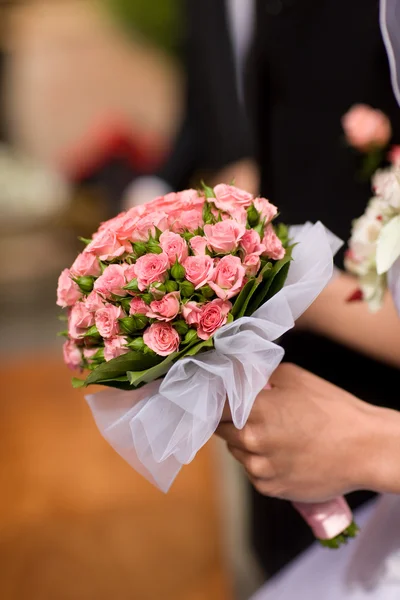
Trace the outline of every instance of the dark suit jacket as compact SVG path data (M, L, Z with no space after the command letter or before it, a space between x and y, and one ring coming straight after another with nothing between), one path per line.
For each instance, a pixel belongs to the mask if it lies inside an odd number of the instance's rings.
M369 183L357 181L360 158L345 145L340 119L352 104L362 102L384 110L392 120L395 141L400 142L400 113L391 88L388 63L379 28L377 0L258 0L255 41L249 69L249 104L255 135L251 136L236 94L232 56L222 0L187 0L189 24L187 66L188 88L188 119L185 131L170 161L178 169L169 181L181 188L185 184L185 177L194 166L215 168L252 154L254 141L262 178L262 193L278 205L283 220L289 223L320 220L344 240L348 240L352 220L363 212L370 194ZM398 371L387 367L312 334L294 332L283 339L287 358L367 401L398 408ZM289 504L260 496L253 490L253 542L266 572L273 574L312 542L312 534ZM350 501L353 507L368 498L367 494L351 495Z

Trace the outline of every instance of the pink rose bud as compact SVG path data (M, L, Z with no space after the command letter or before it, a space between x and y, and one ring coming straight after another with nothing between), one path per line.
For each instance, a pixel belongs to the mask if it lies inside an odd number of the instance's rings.
M223 221L219 222L214 225L204 225L204 232L208 245L214 252L226 254L231 252L237 249L240 241L246 232L246 227L236 221L231 219L228 219Z
M178 260L181 264L188 256L188 249L186 241L178 234L169 231L165 231L165 232L161 234L159 242L162 249L167 255L169 259L170 267Z
M194 301L190 301L182 305L182 315L184 319L188 325L197 325L201 314L201 306Z
M104 307L104 301L102 297L94 290L87 296L85 303L86 308L91 312L95 312L100 309Z
M384 113L369 106L364 104L357 104L350 109L342 118L342 124L348 144L362 152L367 152L371 150L375 147L380 148L384 147L389 143L392 133L390 121Z
M88 328L90 328L94 323L94 317L93 313L88 310L84 302L77 302L72 308L69 314L68 321L68 333L71 338L76 340L82 338L85 334Z
M226 324L228 315L233 305L228 301L224 301L220 299L217 299L203 305L200 316L199 316L197 332L199 338L205 340L209 339L219 328Z
M266 256L274 260L278 260L282 259L285 255L285 249L283 246L281 241L276 234L274 230L272 225L268 225L268 227L266 228L262 242L265 245L266 249L263 253L263 256Z
M71 279L71 275L69 269L64 269L60 275L58 280L57 299L57 305L63 307L63 308L74 305L82 296L82 293L78 285Z
M85 253L92 253L99 257L102 260L110 260L114 258L119 257L126 252L131 252L133 247L127 242L123 243L119 241L114 231L106 228L95 235L93 239L84 250Z
M94 282L94 290L105 298L111 299L113 295L123 297L127 295L127 291L123 289L126 284L125 269L122 265L116 264L112 264L107 266L102 275Z
M146 345L157 354L161 356L168 356L179 349L180 340L179 335L170 323L159 323L159 322L151 325L144 333L143 338Z
M245 272L247 277L255 277L260 269L261 263L259 255L255 253L256 254L248 254L245 258L243 262L243 264L245 268Z
M201 256L189 256L184 263L184 265L186 279L194 285L196 289L208 283L212 277L214 269L214 261L209 255L205 255Z
M231 213L240 208L247 209L251 204L253 199L253 195L241 189L234 186L224 184L220 184L214 187L215 198L213 200L218 209Z
M135 268L139 289L143 291L148 288L151 283L156 282L164 283L169 266L169 259L167 254L163 252L160 254L148 254L141 257L136 261Z
M194 236L190 241L190 245L195 256L196 255L204 255L206 254L207 242L206 238L203 237L198 235L199 236Z
M96 277L101 274L101 269L98 257L96 255L89 252L81 252L76 259L71 268L71 274L75 277L86 277L91 276Z
M209 286L213 289L217 296L223 300L226 300L238 294L243 286L246 272L245 268L242 264L240 258L232 255L225 256L218 262L213 275L213 280L209 282Z
M263 198L256 198L254 201L254 206L260 214L260 218L265 221L266 224L273 220L277 214L278 210L276 206L270 203L267 199Z
M266 249L264 245L261 243L261 239L259 233L253 229L250 229L245 232L240 242L240 245L243 249L246 255L253 254L261 255Z
M167 294L160 300L151 302L150 309L146 314L147 317L152 318L159 320L165 321L169 321L173 319L178 315L180 308L180 292L173 292L168 294Z
M127 346L126 348L127 340L124 336L117 336L112 338L105 340L104 353L104 357L107 362L130 351Z
M123 310L121 308L111 304L106 304L103 308L97 311L95 315L95 323L100 335L106 339L111 338L115 336L119 333L119 326L118 319L125 317Z
M82 357L81 352L78 346L71 340L67 340L63 345L63 355L65 364L72 370L74 370L80 367L82 361Z
M149 305L146 304L142 299L138 297L135 297L131 300L130 305L130 309L129 314L132 315L139 314L143 314L145 315L149 310Z

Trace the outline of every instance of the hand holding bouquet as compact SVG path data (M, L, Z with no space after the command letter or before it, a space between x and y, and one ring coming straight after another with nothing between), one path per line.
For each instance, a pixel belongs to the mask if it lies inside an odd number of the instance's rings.
M272 226L278 209L267 201L232 186L221 184L212 189L204 185L202 192L191 190L170 194L132 209L101 225L72 266L60 275L57 304L68 309L68 327L64 349L65 362L72 368L89 369L86 379L74 379L75 386L98 384L116 388L87 398L98 427L109 442L133 467L161 489L167 491L183 464L188 464L216 430L227 401L236 428L245 426L254 401L283 357L283 349L274 342L294 325L294 321L311 303L331 278L333 269L332 253L338 248L337 239L329 238L322 224L308 225L288 232L285 226ZM342 498L327 504L303 509L302 513L319 537L336 542L353 533L351 513Z

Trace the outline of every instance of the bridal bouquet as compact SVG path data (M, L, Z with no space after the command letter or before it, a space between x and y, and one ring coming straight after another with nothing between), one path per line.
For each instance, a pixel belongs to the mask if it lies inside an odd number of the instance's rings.
M349 300L365 299L372 311L377 311L381 306L385 292L388 286L400 312L400 167L398 163L400 149L394 149L391 154L393 163L390 167L377 171L372 180L374 195L371 199L364 214L354 222L348 249L346 253L345 265L348 271L357 276L359 283L359 288Z
M296 228L289 232L284 225L273 226L278 209L264 198L257 198L233 186L221 184L212 189L204 185L202 191L188 190L157 198L148 204L136 207L102 224L71 267L61 273L58 288L58 304L68 309L68 327L63 357L69 367L88 371L86 379L73 379L74 386L104 385L112 389L86 397L100 431L121 456L150 481L164 491L168 490L182 465L191 462L198 451L211 437L219 424L225 402L229 402L233 422L239 429L245 425L254 401L283 357L284 351L275 341L294 325L294 321L312 302L331 278L333 270L332 256L340 244L320 223ZM318 537L338 543L353 533L351 512L342 498L329 503L300 509Z

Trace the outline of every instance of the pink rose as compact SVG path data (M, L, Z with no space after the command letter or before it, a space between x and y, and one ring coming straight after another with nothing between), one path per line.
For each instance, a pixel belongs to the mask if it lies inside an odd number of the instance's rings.
M159 242L162 249L168 256L171 267L177 260L181 264L188 256L188 249L186 241L178 234L169 231L165 231L165 232L161 234Z
M240 258L231 255L227 255L220 260L217 264L213 276L213 280L209 282L210 287L213 289L218 297L224 300L228 299L239 293L243 285L245 274L245 269L241 262Z
M246 276L249 277L255 277L259 270L261 265L259 254L247 254L243 262L244 267L245 267Z
M265 246L261 243L261 239L259 233L252 229L248 229L245 233L240 242L240 245L243 249L246 255L255 254L260 255L266 250Z
M118 240L115 232L106 228L95 235L93 239L84 250L85 253L92 253L99 257L102 260L109 260L120 256L127 252L131 252L133 247L127 242L122 243Z
M203 305L198 323L197 333L200 339L207 340L221 327L227 322L227 317L232 305L229 301L224 301L221 299L216 299Z
M266 249L263 253L263 256L267 256L274 260L278 260L282 259L285 255L285 249L283 246L281 241L276 234L272 225L268 225L268 227L266 228L262 242L265 245Z
M81 352L78 346L71 340L67 340L63 345L63 355L65 364L72 370L76 369L81 366L82 358Z
M196 190L192 189L188 189L175 193L173 192L150 203L153 207L153 210L165 210L169 215L171 212L184 211L198 208L202 208L204 206L205 200L204 196L200 196Z
M93 347L95 348L84 348L83 353L84 357L89 364L93 362L93 358L97 353L99 349L98 347Z
M127 213L123 212L122 212L110 219L101 223L97 231L93 236L93 239L100 233L106 230L111 229L112 229L115 224L118 223L121 218L122 217Z
M253 203L256 210L260 213L261 219L265 219L265 223L269 223L277 214L278 210L276 206L270 203L267 199L263 198L256 198Z
M152 213L143 215L137 222L131 234L131 240L134 242L145 242L149 241L150 237L155 237L156 233L156 228L162 231L166 230L168 227L168 215L164 212L152 212Z
M78 285L71 279L71 275L69 269L64 269L60 275L58 280L57 297L57 305L64 308L70 306L74 304L82 297L82 293Z
M130 351L126 346L127 340L125 337L121 336L118 336L105 340L104 351L104 357L107 362Z
M198 235L199 236L194 236L190 241L190 245L194 254L197 255L204 255L206 254L207 242L206 238L203 237Z
M202 256L189 256L186 260L183 265L186 271L185 275L186 279L192 283L195 287L197 289L209 282L212 277L214 269L214 261L209 255L204 255Z
M70 337L76 340L76 339L83 338L88 328L94 324L94 315L87 308L85 302L77 302L70 311L68 319L68 332Z
M185 321L189 325L198 324L201 311L201 306L197 303L193 301L190 301L182 305L182 315Z
M234 220L228 219L230 220L224 220L213 225L204 225L204 232L208 245L214 252L227 254L237 249L240 242L246 231L245 225L239 223Z
M96 255L89 252L81 252L76 259L73 264L70 270L74 277L87 276L91 276L96 277L100 275L101 269L98 258Z
M253 195L241 189L234 186L223 184L219 184L214 189L215 199L211 199L218 208L229 213L239 208L246 209L251 205L253 199Z
M139 258L136 262L135 267L136 277L138 281L139 290L143 291L148 288L149 285L154 282L165 282L166 273L169 267L169 259L167 254L163 252L160 254L155 254L149 253Z
M144 333L143 338L146 345L157 354L161 356L167 356L179 349L180 339L176 330L168 323L159 323L159 322L151 325Z
M131 302L130 305L130 315L139 314L144 314L144 315L149 311L149 307L142 299L138 297L134 297Z
M94 282L94 290L105 298L111 299L113 295L123 297L127 295L127 291L123 289L126 284L125 271L122 265L116 264L112 264L107 266L102 275Z
M132 235L135 228L140 218L136 210L131 210L126 213L122 213L118 218L113 220L113 221L110 225L110 229L116 234L117 238L120 242L125 241L132 239Z
M180 308L180 292L172 292L167 294L160 300L151 302L150 306L150 310L146 313L147 317L156 319L164 321L169 321L173 319L178 315Z
M204 225L203 218L202 209L194 209L190 210L186 209L181 209L180 211L175 211L169 215L169 224L172 230L177 233L182 233L186 231L193 232Z
M95 312L100 309L104 307L104 301L102 297L98 295L96 291L93 290L87 297L85 303L86 308L91 312Z
M124 272L125 278L127 283L130 283L134 278L135 280L136 276L135 264L131 264L131 265L125 263L121 265L124 270Z
M118 319L123 318L124 314L121 308L111 304L106 304L102 309L97 310L95 317L95 323L100 335L106 339L111 338L117 335L119 331Z
M392 134L390 121L384 113L369 106L364 104L356 104L342 117L342 124L348 144L362 152L367 152L375 147L381 148L388 144Z

